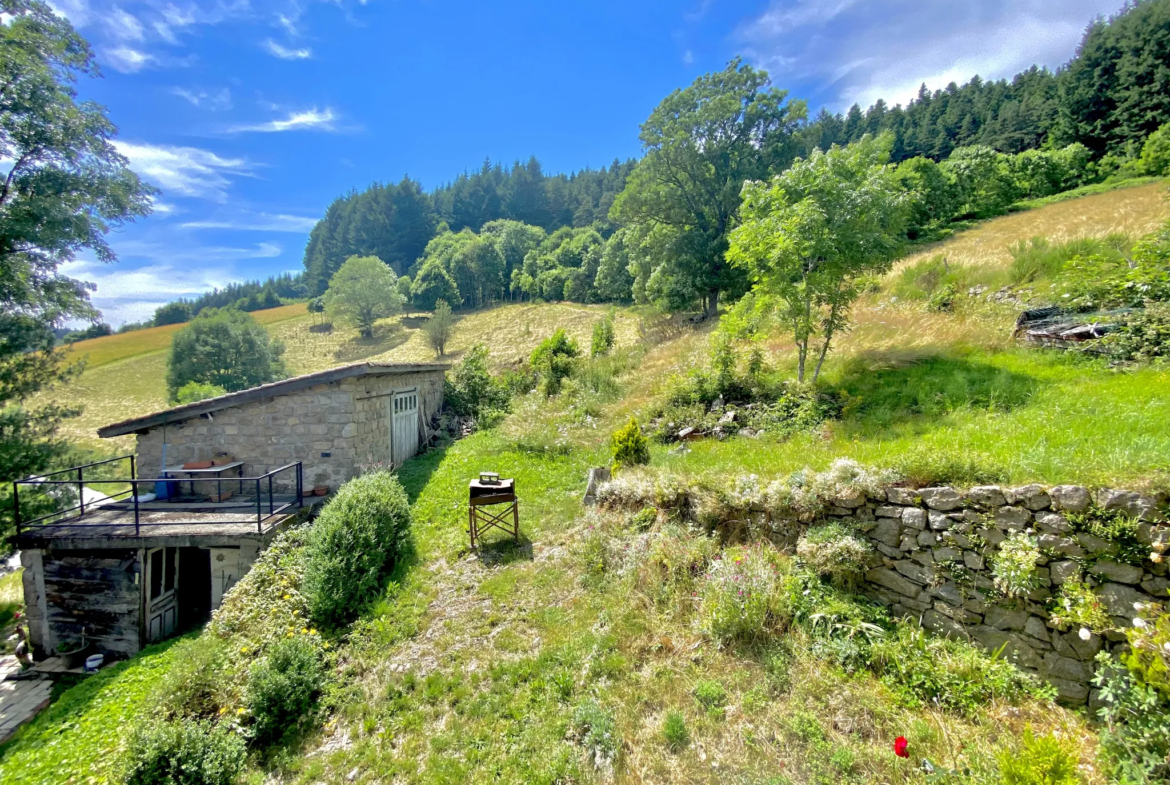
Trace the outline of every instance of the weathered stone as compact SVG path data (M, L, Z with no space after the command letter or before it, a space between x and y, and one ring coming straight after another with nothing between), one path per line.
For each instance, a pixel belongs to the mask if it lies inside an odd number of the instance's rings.
M935 602L933 606L936 611L960 623L967 624L977 623L982 620L979 615L966 610L966 609L942 602Z
M929 592L932 596L943 600L955 606L963 605L964 597L962 592L957 586L952 583L944 583L930 588Z
M1163 525L1156 526L1142 521L1138 526L1137 536L1139 540L1152 548L1163 549L1170 548L1170 527Z
M1045 533L1038 536L1038 543L1040 548L1044 550L1053 552L1069 558L1080 558L1084 556L1084 552L1075 540L1055 534Z
M985 566L985 561L983 556L972 551L964 551L963 556L963 560L966 567L973 570L982 570Z
M918 508L907 508L903 510L902 517L903 524L915 529L922 530L926 528L927 522L927 515L926 511Z
M932 554L935 562L941 562L954 561L960 559L960 551L952 547L943 547L933 548Z
M901 536L899 547L901 551L909 552L917 550L918 546L916 539L909 532L904 532Z
M912 506L918 504L918 493L915 489L901 488L889 488L887 491L887 500L894 504Z
M1043 664L1042 658L1017 635L987 626L981 625L971 629L971 636L989 651L998 651L1002 648L1004 655L1008 660L1026 668L1039 670Z
M1029 616L1024 626L1024 633L1030 636L1046 643L1050 643L1050 639L1048 630L1044 622L1038 616Z
M977 530L977 534L985 540L992 546L997 546L1005 540L1005 534L996 528L990 528Z
M1085 640L1080 637L1079 630L1065 634L1062 637L1073 650L1078 658L1086 661L1091 660L1103 649L1104 645L1103 637L1091 632L1089 639Z
M1131 491L1107 489L1100 489L1097 495L1097 504L1105 510L1120 510L1131 516L1151 520L1155 517L1156 505L1153 499Z
M1116 551L1116 545L1086 532L1081 532L1076 535L1076 539L1084 549L1090 553L1095 554L1107 553Z
M953 522L951 518L944 513L933 510L930 510L928 514L929 524L930 528L936 531L943 531L948 529Z
M1080 572L1080 566L1077 562L1071 561L1060 561L1049 564L1051 579L1054 584L1062 584L1079 576Z
M1044 672L1050 676L1074 682L1087 683L1092 677L1092 668L1083 661L1062 656L1054 652L1050 652L1044 656Z
M835 504L840 507L852 510L863 506L867 500L864 491L856 488L851 488L837 496L834 500Z
M891 547L896 547L900 544L901 534L901 527L897 520L888 518L878 519L877 525L869 532L869 536L878 541Z
M913 598L919 594L920 588L917 584L913 583L895 571L884 568L876 568L866 573L865 579L872 583L886 588L898 594Z
M962 624L935 610L928 610L923 613L922 620L922 626L942 636L959 639L966 639L966 629Z
M1091 503L1091 497L1088 489L1080 486L1068 485L1062 485L1051 488L1049 493L1054 509L1069 512L1081 512L1087 509Z
M1107 613L1113 616L1131 620L1137 615L1133 606L1135 602L1146 603L1151 599L1143 593L1127 585L1116 583L1107 583L1096 591Z
M1006 489L1004 495L1009 505L1021 505L1030 510L1034 511L1048 509L1052 501L1042 486L1035 484Z
M881 518L901 518L903 514L904 508L896 506L882 505L884 506L878 506L874 512L876 517Z
M984 622L987 626L1002 630L1023 630L1029 617L1026 611L1006 608L998 605L988 606L984 614Z
M1011 506L1006 506L997 509L995 515L995 521L997 526L1011 530L1023 530L1032 518L1031 514L1028 510L1021 507Z
M982 507L998 507L1006 504L1006 499L1002 490L997 486L979 486L971 488L968 495L971 502Z
M879 552L892 559L897 559L901 558L905 555L897 548L892 547L880 542L875 543L875 547Z
M931 568L922 566L907 560L899 561L894 564L894 569L909 579L923 586L928 585L932 582L935 576L935 571Z
M1103 560L1094 563L1090 568L1090 572L1114 582L1128 584L1138 584L1142 579L1143 573L1140 567L1132 565Z
M1086 684L1050 676L1047 680L1057 689L1057 699L1060 704L1071 706L1079 706L1085 704L1089 696L1089 688Z
M1035 520L1037 528L1044 532L1065 534L1071 531L1071 527L1063 516L1055 513L1047 512L1036 513Z
M1170 579L1150 576L1140 584L1142 589L1151 595L1157 598L1165 598L1170 590Z
M924 566L929 566L933 565L933 557L930 550L918 550L911 554L910 559Z
M959 509L965 504L963 498L955 489L943 486L920 489L919 494L926 505L934 510L947 511Z
M937 538L934 532L924 531L917 534L917 543L923 547L930 547L936 544Z

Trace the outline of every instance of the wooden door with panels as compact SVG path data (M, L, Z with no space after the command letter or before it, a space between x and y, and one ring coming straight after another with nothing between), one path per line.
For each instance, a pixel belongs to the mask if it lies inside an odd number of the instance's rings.
M178 627L178 606L177 589L179 578L178 548L169 547L148 550L146 554L146 604L147 636L148 642L160 641L175 633Z
M391 411L390 423L391 451L391 463L397 467L417 452L419 442L418 427L418 389L414 388L409 390L394 392L389 403Z

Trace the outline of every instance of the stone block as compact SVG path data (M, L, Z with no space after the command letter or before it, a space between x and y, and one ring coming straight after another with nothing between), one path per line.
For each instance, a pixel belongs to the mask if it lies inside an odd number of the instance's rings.
M1068 643L1077 658L1087 661L1094 659L1104 646L1104 639L1099 635L1091 633L1088 640L1081 639L1078 630L1061 635L1064 641Z
M1040 655L1023 641L1020 636L984 625L980 625L971 629L971 636L989 651L998 651L1002 648L1005 657L1010 661L1020 666L1031 669L1038 670L1043 666L1043 661Z
M874 512L875 516L879 518L901 518L903 514L904 508L896 506L882 505L883 506L878 506Z
M1111 581L1126 584L1137 584L1141 582L1143 575L1142 569L1138 566L1103 560L1094 563L1090 568L1090 572Z
M933 549L932 554L935 562L940 562L955 561L959 559L961 555L959 550L949 547L938 547Z
M1024 626L1024 633L1045 643L1050 643L1050 636L1045 622L1040 618L1036 616L1029 616Z
M933 510L928 511L928 520L930 528L936 531L944 531L950 528L953 522L951 518L944 513Z
M960 623L936 610L932 609L924 612L922 618L922 626L939 635L957 639L963 639L967 638L966 628Z
M1023 630L1029 617L1028 613L1024 610L1012 609L997 605L993 605L988 607L984 614L984 622L986 626L1001 630Z
M1075 512L1081 512L1087 509L1091 503L1091 497L1087 488L1071 485L1062 485L1051 488L1049 492L1053 508L1060 511Z
M943 602L935 602L933 605L934 610L943 615L953 620L962 624L971 624L981 622L981 617L977 614L973 613L961 607L957 607Z
M1063 584L1069 580L1077 577L1080 573L1080 565L1076 562L1070 560L1053 562L1049 566L1051 579L1054 584Z
M964 549L970 549L974 546L969 539L957 530L952 530L944 537L952 546Z
M896 519L883 518L878 520L877 525L869 532L869 536L878 541L891 547L895 547L899 546L901 539L901 527L899 523Z
M1067 533L1071 531L1071 527L1063 516L1050 512L1041 512L1036 514L1035 519L1037 528L1045 532L1063 534Z
M1152 548L1156 548L1165 549L1170 548L1170 527L1162 525L1156 526L1144 522L1139 524L1137 536L1140 541Z
M1022 507L1012 506L1006 506L997 509L995 513L995 521L997 526L1005 529L1017 531L1023 530L1027 524L1031 522L1032 518L1031 512Z
M1089 685L1049 676L1046 680L1057 689L1057 701L1063 705L1074 706L1084 705L1089 697Z
M1131 622L1137 613L1133 607L1134 603L1148 603L1151 598L1130 586L1117 583L1106 583L1096 591L1107 613L1115 617L1121 617Z
M987 528L977 530L977 534L982 537L992 546L997 546L1005 540L1005 535L998 528Z
M935 575L933 568L928 567L924 567L914 562L908 560L896 561L893 568L901 574L916 583L923 586L928 585L933 582Z
M903 488L889 488L887 491L887 500L894 504L909 506L914 506L918 504L919 497L917 491L913 489Z
M1160 577L1149 576L1139 584L1143 590L1156 598L1165 599L1170 591L1170 581L1166 578Z
M985 568L985 560L983 556L972 551L965 551L963 554L963 560L966 567L973 570L981 570Z
M955 606L961 606L965 598L962 591L954 584L949 582L929 588L930 595Z
M1081 558L1085 555L1083 550L1075 540L1055 534L1045 533L1038 536L1038 544L1041 549L1055 553L1068 558Z
M1080 660L1065 657L1055 652L1050 652L1044 656L1044 663L1043 672L1049 676L1074 682L1087 684L1092 677L1092 666Z
M948 487L933 487L920 489L919 494L925 504L933 510L948 511L959 509L964 506L964 499L955 489Z
M920 591L920 587L897 572L886 568L875 568L866 573L865 577L866 581L890 590L900 595L912 598L917 597Z
M903 524L912 528L920 530L925 530L927 523L927 515L926 511L918 508L907 508L903 510L902 517Z
M1156 516L1156 505L1153 499L1131 491L1107 489L1100 489L1097 494L1097 504L1105 510L1120 510L1129 515L1147 520L1153 520Z
M978 486L970 489L968 496L971 502L981 507L998 507L1007 504L1003 491L997 486Z
M934 560L930 550L918 550L911 554L910 559L924 566L933 566Z
M833 499L836 506L852 510L863 506L867 500L863 490L852 488Z
M892 559L898 559L903 557L905 555L898 549L879 542L874 544L878 552Z
M1034 484L1007 489L1004 494L1009 505L1021 505L1029 510L1035 511L1049 509L1052 500L1042 486Z
M1098 554L1115 552L1117 548L1115 544L1085 532L1081 532L1076 535L1076 539L1087 552L1094 554Z
M910 533L903 533L900 540L899 547L900 550L908 552L916 550L918 546L916 539Z

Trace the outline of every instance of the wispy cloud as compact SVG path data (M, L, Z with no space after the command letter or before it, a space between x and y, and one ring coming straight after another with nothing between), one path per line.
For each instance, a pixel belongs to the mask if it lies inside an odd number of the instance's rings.
M245 158L226 158L206 150L190 147L138 144L121 141L114 141L118 151L129 159L131 168L170 195L207 198L223 201L226 196L226 190L230 183L228 175L248 175L253 167Z
M261 44L261 47L270 54L280 59L289 60L298 60L307 59L312 56L312 52L311 48L290 48L282 45L270 38L266 38Z
M250 215L239 215L231 219L212 218L186 222L179 225L185 229L209 229L272 232L304 233L310 231L317 223L318 218L285 214L258 213Z
M233 104L230 91L227 87L213 91L200 88L187 89L178 87L174 87L169 91L174 95L181 97L197 108L205 109L213 112L231 109Z
M985 78L1005 78L1034 64L1055 67L1070 59L1086 24L1096 15L1116 12L1119 0L1018 0L1012 3L956 4L947 0L820 0L774 0L766 11L742 25L737 33L747 59L769 70L775 82L800 81L815 83L833 108L841 109L855 102L867 107L880 97L892 104L910 101L924 81L932 89L944 88L949 81L964 82L977 74Z
M133 15L116 6L105 12L102 25L107 33L114 38L123 41L133 41L138 42L144 40L144 29L142 23Z
M152 55L143 51L127 46L120 46L115 48L104 50L104 60L116 70L123 73L135 73L156 62L156 58Z
M292 112L286 119L279 119L257 124L248 124L230 127L228 132L261 132L270 133L305 130L324 131L328 132L337 130L335 122L338 118L331 108L326 107L322 110L315 108L299 112Z

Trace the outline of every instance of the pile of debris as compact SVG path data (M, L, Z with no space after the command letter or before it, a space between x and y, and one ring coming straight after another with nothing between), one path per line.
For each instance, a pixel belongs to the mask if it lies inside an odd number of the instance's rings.
M1080 312L1056 306L1050 306L1023 311L1017 319L1013 335L1016 340L1045 347L1067 349L1102 337L1119 329L1118 318L1128 313L1133 309L1120 309L1104 311Z

